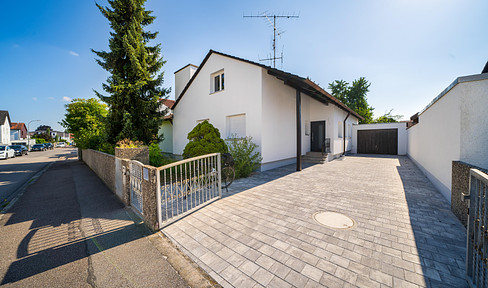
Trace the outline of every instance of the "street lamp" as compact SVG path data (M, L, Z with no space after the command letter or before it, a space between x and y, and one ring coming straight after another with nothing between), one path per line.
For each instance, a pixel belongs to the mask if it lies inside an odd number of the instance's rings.
M30 131L29 127L31 122L42 121L40 120L30 120L32 121L28 122L28 130L27 132L28 140L27 147L29 151L30 149L30 138L29 129Z

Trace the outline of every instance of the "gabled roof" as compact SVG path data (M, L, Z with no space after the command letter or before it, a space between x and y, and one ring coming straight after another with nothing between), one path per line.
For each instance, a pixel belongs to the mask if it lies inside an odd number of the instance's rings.
M27 129L25 123L19 122L21 123L11 123L10 129L13 130L22 130L22 126L27 132Z
M332 103L345 111L350 113L359 119L363 120L363 117L334 97L308 78L305 78L274 68L265 65L241 58L219 52L210 49L209 51L200 65L177 99L173 107L174 109L199 73L202 68L212 54L216 54L260 67L266 70L268 74L273 76L283 81L287 85L297 89L315 99L325 104Z
M161 103L170 109L172 109L175 102L174 100L167 99L163 99Z
M7 117L10 124L11 122L11 121L8 111L4 110L0 110L0 125L4 125L5 124L5 120Z

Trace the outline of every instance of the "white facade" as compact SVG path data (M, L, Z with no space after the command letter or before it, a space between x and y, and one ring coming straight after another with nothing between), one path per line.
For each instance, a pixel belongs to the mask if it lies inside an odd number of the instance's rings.
M352 146L351 153L357 153L357 131L362 130L390 129L398 129L398 155L407 155L407 127L405 122L397 122L395 123L385 123L367 124L353 125L352 130Z
M435 99L418 115L418 123L408 129L408 155L427 176L444 196L450 201L451 191L452 161L461 161L484 168L488 170L488 150L485 145L488 141L488 120L487 116L488 106L488 73L470 76L459 77Z
M6 116L5 115L5 119L1 119L4 120L2 125L0 125L0 144L9 145L11 144L10 137L10 126L11 124L8 117ZM0 123L2 122L0 119Z
M182 154L184 148L188 142L187 135L200 121L207 120L219 130L222 138L226 139L232 134L251 136L253 142L259 146L259 151L263 157L261 170L265 170L296 162L296 90L274 76L268 74L268 70L257 65L215 53L209 55L209 57L177 103L174 109L173 144L173 154ZM331 138L331 158L335 157L343 152L343 139L338 137L337 122L344 121L348 113L332 103L326 105L301 92L301 103L302 156L310 151L311 144L310 133L310 121L326 121L326 138ZM214 92L215 75L225 74L225 84L224 89ZM351 114L346 124L357 124L358 119ZM351 140L346 137L347 150L351 147Z

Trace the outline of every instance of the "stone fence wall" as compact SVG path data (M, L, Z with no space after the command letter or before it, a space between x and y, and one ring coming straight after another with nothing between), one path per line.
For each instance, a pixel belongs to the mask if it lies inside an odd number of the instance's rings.
M98 176L107 186L111 191L115 193L115 156L98 151L89 149L83 149L82 152L82 159Z
M452 175L451 198L451 210L466 228L467 224L468 214L468 201L462 201L462 194L469 194L470 169L473 168L477 169L486 173L488 173L488 170L460 161L452 161Z
M88 149L82 150L82 159L108 187L126 206L131 206L131 197L130 166L131 160L136 160L145 164L149 163L149 154L148 149L135 151L125 151L123 150L135 148L124 148L115 152L117 156L121 156L134 157L131 159L126 159L94 150ZM143 201L143 208L141 213L136 209L132 209L142 217L146 225L153 231L158 229L157 206L156 178L157 168L149 165L144 165L143 169L147 170L148 179L143 179L141 184L141 189ZM148 155L143 155L145 153Z

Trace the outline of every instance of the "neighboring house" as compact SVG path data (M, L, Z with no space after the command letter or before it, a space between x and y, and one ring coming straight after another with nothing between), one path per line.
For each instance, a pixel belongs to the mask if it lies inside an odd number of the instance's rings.
M444 196L451 202L452 161L462 161L488 170L488 150L486 145L488 141L488 73L482 73L458 78L450 85L426 107L419 113L412 116L412 126L408 128L408 155L427 176Z
M159 135L163 135L163 140L159 144L161 151L165 153L173 153L173 113L172 109L175 102L174 100L165 99L161 101L161 108L160 106L161 111L166 111L163 122L159 130Z
M10 117L8 111L4 110L0 110L0 144L10 145L11 144L10 137L10 130L11 122Z
M25 124L26 123L11 123L10 130L10 140L12 141L16 141L23 140L27 138L27 128Z
M344 136L350 134L351 124L357 124L362 117L309 79L305 78L247 60L210 50L199 67L189 64L175 73L175 92L181 91L173 107L173 154L182 154L184 148L188 142L187 135L198 123L207 120L219 129L222 138L229 139L234 135L238 137L251 136L253 142L257 144L262 157L261 171L297 162L297 170L300 169L301 156L311 151L321 152L326 149L325 144L329 140L330 146L329 161L351 149L351 141Z
M71 142L71 138L72 138L70 133L66 132L56 131L51 131L51 136L54 140L55 139L57 135L59 138L68 142Z

